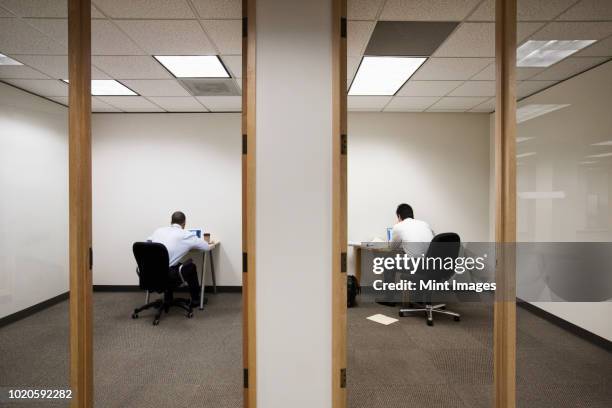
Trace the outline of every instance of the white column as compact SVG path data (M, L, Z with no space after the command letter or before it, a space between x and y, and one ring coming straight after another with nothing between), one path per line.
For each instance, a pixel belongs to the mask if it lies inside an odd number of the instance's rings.
M264 408L331 408L331 361L332 161L332 0L256 0L256 240L257 388L257 406Z

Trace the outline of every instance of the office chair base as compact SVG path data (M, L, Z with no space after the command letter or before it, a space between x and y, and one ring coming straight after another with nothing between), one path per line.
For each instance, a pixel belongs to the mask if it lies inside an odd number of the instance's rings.
M458 313L446 310L446 305L444 304L430 305L432 304L425 304L424 307L414 308L404 308L400 309L399 314L400 317L405 317L412 313L422 312L426 313L428 326L433 326L434 321L433 316L437 313L447 315L453 317L455 321L460 321L461 315Z
M156 311L153 322L153 325L158 325L162 314L169 312L170 307L175 306L180 308L186 311L186 318L193 318L193 309L190 300L179 298L174 299L171 293L165 293L163 298L153 301L135 309L131 315L132 319L136 319L139 317L139 313L150 308L154 308Z

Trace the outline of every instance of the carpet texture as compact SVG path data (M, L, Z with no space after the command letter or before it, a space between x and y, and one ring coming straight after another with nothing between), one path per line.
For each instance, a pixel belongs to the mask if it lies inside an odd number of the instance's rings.
M241 295L224 293L209 296L209 304L204 312L196 310L194 319L186 319L178 308L163 316L159 326L152 326L151 312L143 312L137 321L130 318L131 308L144 303L144 295L137 293L94 293L95 407L100 408L172 408L193 407L242 408L241 317ZM387 327L365 319L379 312L395 318L398 310L371 303L363 303L349 310L347 381L349 408L491 408L493 399L492 306L470 303L449 305L449 309L462 313L461 322L437 315L434 327L427 327L423 317L407 317ZM608 408L612 406L612 354L585 341L520 308L517 312L517 406L523 408ZM0 391L8 388L65 388L68 381L68 302L64 302L0 329ZM0 399L1 407L68 407L66 401L9 402Z

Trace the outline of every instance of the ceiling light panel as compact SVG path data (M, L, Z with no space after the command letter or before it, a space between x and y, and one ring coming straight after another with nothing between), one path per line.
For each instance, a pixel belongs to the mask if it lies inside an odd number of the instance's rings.
M138 94L119 82L115 80L91 80L91 94L94 96L134 96L138 95ZM69 80L63 80L64 82L69 83Z
M214 55L212 56L154 56L161 64L177 78L228 78L230 76L218 57Z
M522 67L548 67L566 58L584 48L596 42L595 40L568 40L560 41L556 40L544 41L529 40L517 49L517 66Z
M0 54L0 65L23 65L22 63L9 57L2 54Z
M349 95L369 95L390 96L395 94L398 90L414 73L421 65L425 62L426 58L405 57L364 57L360 65L353 82L349 91Z

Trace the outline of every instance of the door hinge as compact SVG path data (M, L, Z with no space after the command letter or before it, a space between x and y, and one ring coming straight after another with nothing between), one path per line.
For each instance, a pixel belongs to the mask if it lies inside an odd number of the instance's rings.
M243 265L243 273L247 273L248 271L248 257L247 252L243 252L243 257L242 261Z
M347 135L345 134L341 134L340 137L340 151L341 155L346 155L347 153Z
M347 256L346 252L342 252L340 261L341 265L340 272L342 273L346 273L347 271Z
M242 137L242 154L245 155L247 154L247 134L243 134Z
M342 38L346 38L347 36L347 21L346 17L342 17L341 20L341 36Z
M89 249L89 270L91 271L93 267L93 251L91 246Z
M242 36L244 37L248 37L248 21L247 17L243 17L242 22Z
M243 371L243 384L244 388L248 388L249 377L248 374L248 368L244 368Z
M340 371L340 388L346 388L346 380L347 382L346 375L346 368L342 368Z

